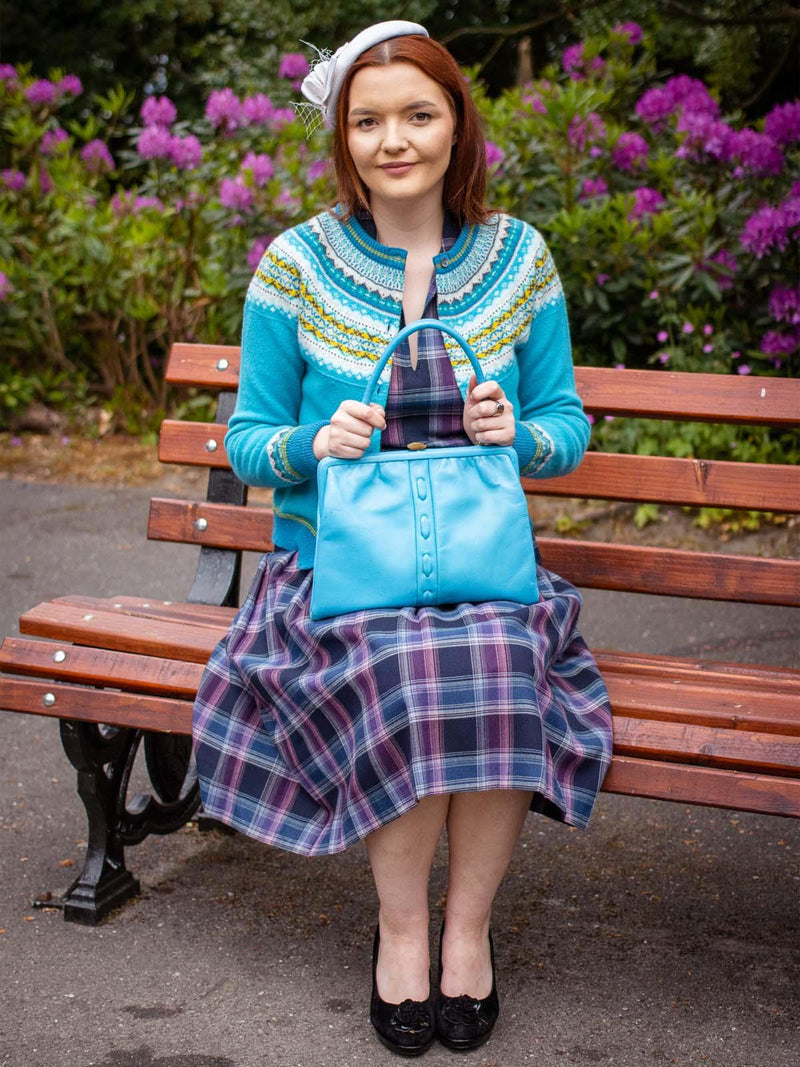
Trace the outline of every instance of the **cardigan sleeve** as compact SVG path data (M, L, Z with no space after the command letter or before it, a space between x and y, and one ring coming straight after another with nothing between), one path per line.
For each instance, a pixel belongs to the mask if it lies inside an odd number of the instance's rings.
M536 256L534 269L531 324L528 337L517 353L519 372L519 408L514 446L518 454L521 474L534 477L553 477L568 473L578 466L588 446L590 426L575 387L568 319L562 287L551 254L537 234L541 250Z
M240 382L236 406L225 439L225 445L234 473L248 485L276 488L300 483L315 475L318 462L313 452L313 440L325 421L300 425L299 417L304 366L297 335L301 282L298 267L285 255L279 237L266 252L248 288L243 317Z

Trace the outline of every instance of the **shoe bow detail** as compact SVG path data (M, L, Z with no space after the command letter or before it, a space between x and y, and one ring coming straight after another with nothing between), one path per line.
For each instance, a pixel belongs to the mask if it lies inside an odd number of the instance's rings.
M389 1021L391 1028L407 1033L422 1033L432 1027L432 1020L429 1002L423 1002L407 999L397 1005Z
M487 1020L480 1014L484 1005L481 1000L466 994L455 997L441 997L439 1013L442 1018L455 1025L464 1024L474 1026L488 1025Z

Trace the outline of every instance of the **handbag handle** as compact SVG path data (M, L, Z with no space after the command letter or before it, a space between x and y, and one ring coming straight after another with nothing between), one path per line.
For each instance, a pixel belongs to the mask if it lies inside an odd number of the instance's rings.
M424 318L402 328L389 344L379 359L366 387L363 399L364 404L369 405L381 373L389 359L403 341L412 334L423 329L434 328L453 337L459 344L469 359L479 384L485 380L483 372L478 360L468 342L456 329L445 322L436 319Z

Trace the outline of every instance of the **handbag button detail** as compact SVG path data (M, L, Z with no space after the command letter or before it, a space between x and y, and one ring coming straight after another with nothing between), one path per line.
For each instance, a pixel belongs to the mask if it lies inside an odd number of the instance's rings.
M427 444L423 442L416 441L408 444L407 449L412 451L423 450L427 449Z
M421 535L424 539L430 538L431 528L430 520L427 514L423 514L420 518L419 526Z
M428 604L432 603L434 599L434 595L432 591L426 589L422 596L422 600L424 604Z
M426 577L430 577L433 571L433 562L432 557L427 553L422 554L422 571Z
M416 480L417 493L419 500L425 500L427 497L427 485L425 479L419 476Z

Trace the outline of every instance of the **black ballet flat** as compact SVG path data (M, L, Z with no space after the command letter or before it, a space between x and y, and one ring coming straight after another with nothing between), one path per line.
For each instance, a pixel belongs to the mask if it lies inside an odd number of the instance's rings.
M443 1045L455 1051L468 1051L478 1047L488 1040L499 1015L499 1002L496 983L495 959L492 935L490 929L489 938L492 973L492 988L489 995L482 999L464 994L452 998L439 992L436 997L434 1011L436 1034ZM440 934L439 966L438 975L440 985L442 974L442 958L441 949L444 927L443 923Z
M423 1054L434 1040L435 1034L431 997L424 1001L405 1000L398 1004L392 1004L381 999L378 993L376 974L380 938L379 927L376 926L373 949L372 972L372 990L370 1012L370 1021L383 1045L395 1053L404 1056L415 1056Z

